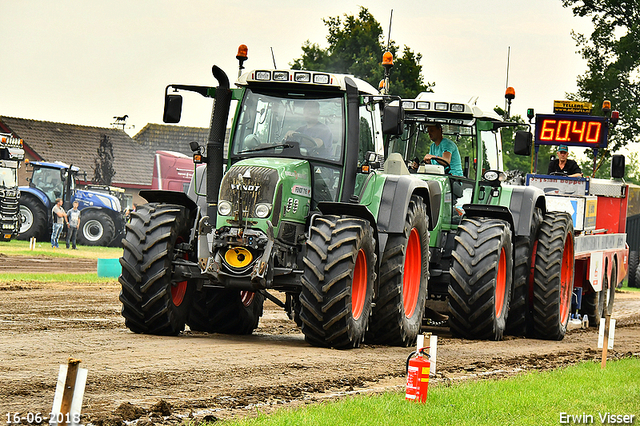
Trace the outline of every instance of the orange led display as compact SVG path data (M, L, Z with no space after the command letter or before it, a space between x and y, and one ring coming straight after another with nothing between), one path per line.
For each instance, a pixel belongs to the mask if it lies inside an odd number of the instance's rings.
M607 142L606 134L607 132L606 119L602 117L559 115L537 115L536 122L536 144L553 145L565 144L579 146L590 146L605 147Z

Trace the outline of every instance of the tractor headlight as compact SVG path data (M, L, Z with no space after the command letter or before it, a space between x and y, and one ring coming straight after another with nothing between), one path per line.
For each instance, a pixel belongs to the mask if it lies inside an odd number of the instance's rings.
M255 213L256 217L260 218L264 218L268 217L271 211L271 205L262 203L261 204L257 204L255 208Z
M228 216L230 215L232 210L232 206L230 202L226 201L221 201L218 205L218 213L222 216Z

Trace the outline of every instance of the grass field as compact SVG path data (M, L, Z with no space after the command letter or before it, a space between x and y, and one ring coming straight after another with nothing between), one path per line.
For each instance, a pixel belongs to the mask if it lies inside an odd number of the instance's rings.
M34 250L29 250L29 241L12 240L8 242L0 242L0 254L4 254L14 256L27 256L34 257L39 256L56 257L79 258L90 258L94 259L101 258L117 258L122 255L123 249L119 247L77 246L77 250L65 249L65 242L61 240L60 243L61 248L57 249L52 248L49 241L45 241L37 242Z
M566 423L586 423L567 416L580 416L594 424L603 424L600 416L612 415L633 416L633 424L639 424L640 406L640 358L629 358L608 363L606 369L602 371L599 363L587 362L555 371L529 373L508 379L458 383L453 385L441 384L430 387L427 402L423 404L404 401L404 393L392 393L370 396L355 396L336 402L323 403L296 410L282 410L270 415L259 414L257 418L239 421L224 421L223 426L346 425L555 425ZM620 424L624 417L616 418Z

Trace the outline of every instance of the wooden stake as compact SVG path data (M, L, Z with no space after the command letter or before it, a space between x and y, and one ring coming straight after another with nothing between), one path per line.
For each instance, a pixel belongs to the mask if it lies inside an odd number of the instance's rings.
M64 417L62 424L71 424L71 415L70 410L75 388L76 379L78 371L78 366L81 361L77 359L69 358L64 390L63 395L60 412Z
M605 369L606 365L607 356L608 348L608 340L611 317L611 315L606 313L605 318L605 323L604 336L602 352L601 369Z

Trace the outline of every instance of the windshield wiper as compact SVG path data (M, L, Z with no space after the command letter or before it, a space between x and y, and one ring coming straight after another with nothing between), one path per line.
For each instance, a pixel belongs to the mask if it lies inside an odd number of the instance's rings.
M255 152L264 151L276 148L293 148L294 146L293 144L289 143L281 143L283 144L272 145L267 147L263 147L246 150L238 152L238 154L242 154Z

